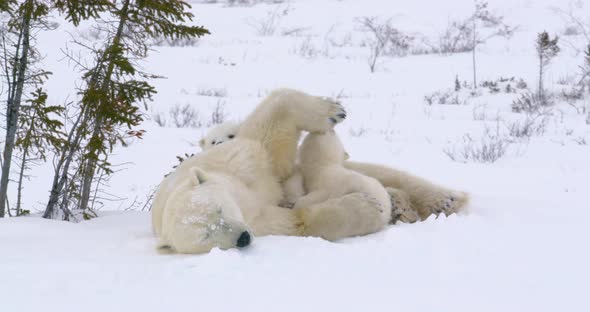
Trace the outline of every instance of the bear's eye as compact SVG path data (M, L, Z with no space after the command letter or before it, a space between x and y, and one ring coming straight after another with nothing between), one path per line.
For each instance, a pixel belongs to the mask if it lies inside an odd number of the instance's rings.
M236 136L232 134L228 135L229 140L230 139L232 139Z
M212 145L216 145L216 141L214 139L211 143Z

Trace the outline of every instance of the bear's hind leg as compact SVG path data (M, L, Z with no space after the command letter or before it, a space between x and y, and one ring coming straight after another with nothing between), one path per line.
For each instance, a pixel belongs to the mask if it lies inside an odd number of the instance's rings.
M321 237L331 241L343 238L369 234L379 231L389 223L389 217L384 219L384 208L376 199L369 197L365 194L356 192L322 202L309 207L300 208L294 210L299 217L302 223L302 235Z
M406 193L409 197L413 209L417 212L423 221L433 214L437 215L441 213L448 215L464 210L470 198L467 193L448 189L437 185L422 178L411 175L403 171L381 165L348 161L345 161L344 166L359 173L375 178L385 187L398 189Z

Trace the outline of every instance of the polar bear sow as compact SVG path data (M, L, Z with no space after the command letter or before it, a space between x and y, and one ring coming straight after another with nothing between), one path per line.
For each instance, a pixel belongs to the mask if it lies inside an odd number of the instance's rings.
M314 235L331 238L330 229L318 229L317 233L307 233L308 225L315 223L313 214L296 215L293 210L278 207L282 195L280 183L292 175L301 131L318 132L329 131L347 116L339 103L293 90L283 89L272 92L242 123L236 138L187 159L162 181L156 193L152 209L152 222L154 231L160 240L159 247L182 253L204 253L215 247L224 248L247 246L254 236L271 235ZM446 189L394 169L383 166L354 162L345 162L345 167L377 179L385 187L398 188L407 194L413 208L427 215L438 212L457 211L467 202L466 194ZM343 217L354 215L364 219L363 212L379 209L378 203L357 192L315 204L307 208L311 211L324 212L332 218L344 222L340 225L347 230L359 221ZM353 236L354 231L340 235Z
M187 159L181 164L161 183L155 196L152 211L152 220L154 231L160 239L159 245L180 253L204 253L217 246L223 249L248 245L253 237L272 234L281 235L305 235L305 225L314 221L300 218L292 210L277 206L282 197L280 183L292 174L300 131L319 132L329 131L346 117L343 107L337 102L296 91L283 89L271 93L242 123L236 138ZM333 211L332 207L340 207L336 213L347 213L351 210L365 211L370 208L377 209L376 203L361 196L351 194L313 205L313 209Z
M320 236L329 240L334 240L353 235L363 235L377 232L390 223L392 209L390 197L386 190L376 179L366 176L344 167L345 155L344 147L333 130L322 134L318 133L308 134L301 145L300 154L300 167L303 177L304 184L308 194L298 199L295 204L294 209L302 218L312 220L306 225L306 233L315 236ZM333 214L326 210L314 210L314 204L333 198L340 197L347 194L360 194L376 202L378 207L370 207L365 211L354 211L353 215L338 214ZM357 222L353 223L333 218L335 215ZM343 224L347 224L351 228L345 228Z

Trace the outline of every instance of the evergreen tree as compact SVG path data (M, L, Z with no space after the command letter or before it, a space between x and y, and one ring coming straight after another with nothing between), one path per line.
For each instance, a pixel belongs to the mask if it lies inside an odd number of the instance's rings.
M63 123L57 119L61 117L65 108L62 106L50 105L46 105L47 95L41 88L32 92L30 97L22 107L19 123L19 133L17 133L16 147L20 150L20 160L17 190L16 215L21 215L28 212L22 209L22 198L23 184L25 176L25 171L30 168L29 163L37 160L46 161L47 153L58 151L65 144L64 135L62 131Z
M45 1L27 0L19 4L15 1L4 1L0 7L8 16L8 22L2 36L2 50L1 54L4 80L7 87L6 112L6 134L3 154L2 173L0 179L0 217L5 216L8 188L18 126L19 117L24 94L28 86L39 84L50 73L34 69L34 63L38 55L34 47L34 37L33 33L40 29L49 28L44 18L48 15L49 7Z
M0 0L0 12L8 12L12 10L14 5L16 2L16 0Z
M144 120L139 105L149 100L156 91L148 80L158 77L138 70L138 62L147 56L150 40L155 38L180 39L189 39L207 34L207 30L200 26L191 26L184 24L194 17L187 11L190 7L186 2L178 0L124 0L119 2L97 1L91 11L86 1L60 1L59 7L74 24L86 17L94 17L98 20L99 30L108 36L102 48L91 50L95 57L95 62L92 67L84 69L83 79L85 84L80 90L79 114L68 136L68 145L61 154L56 169L48 203L44 215L45 219L57 216L57 206L60 197L71 197L64 193L67 180L80 179L81 183L79 198L76 207L87 219L92 185L98 170L112 174L108 157L117 142L122 142L129 137L142 137L143 131L134 129ZM73 161L78 162L74 167L79 176L70 176L70 167Z
M546 100L543 84L543 78L546 67L547 67L552 59L559 53L560 49L558 45L558 38L556 35L553 40L545 30L544 32L538 34L536 42L536 47L537 55L539 59L539 82L538 91L539 99L545 104Z

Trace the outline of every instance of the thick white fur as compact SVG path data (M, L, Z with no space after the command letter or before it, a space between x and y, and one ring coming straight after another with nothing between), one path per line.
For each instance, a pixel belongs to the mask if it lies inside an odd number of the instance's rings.
M206 150L212 147L223 143L234 138L237 134L239 129L239 123L231 121L227 121L212 128L199 142L202 150ZM281 183L283 191L283 199L279 206L292 208L297 199L305 195L305 191L303 183L303 176L297 165L294 166L292 175ZM349 160L349 154L345 152L345 159Z
M239 123L228 121L217 125L210 130L199 142L199 144L202 150L206 150L214 146L235 138L239 130Z
M381 184L375 179L358 173L343 166L345 155L344 147L334 131L329 131L325 133L308 133L301 146L300 153L300 166L307 194L296 201L294 208L302 218L305 224L304 233L313 236L319 236L331 240L338 239L352 235L363 235L379 231L391 221L391 203L390 196ZM327 214L316 211L316 204L321 203L329 199L338 198L348 194L358 194L375 201L378 205L367 209L349 209L345 207L336 207L337 211Z
M469 200L468 194L464 192L452 190L432 183L422 178L414 176L403 171L381 165L348 161L345 161L343 165L347 168L376 179L388 190L393 200L402 207L397 207L402 211L410 209L416 211L422 220L427 219L430 215L443 213L447 215L464 210ZM411 204L411 208L406 206Z
M240 234L246 231L256 236L273 234L280 235L307 235L310 229L317 229L321 237L333 237L329 231L353 230L348 233L339 233L336 237L356 235L355 226L364 226L362 217L379 210L380 205L376 200L358 192L327 200L299 210L282 208L277 206L282 198L281 182L293 175L298 140L302 130L313 132L326 132L345 117L341 105L327 99L292 90L283 89L272 92L242 124L236 138L200 153L186 160L164 179L157 190L152 209L152 220L154 232L160 239L159 246L181 253L204 253L215 247L224 248L234 247ZM425 215L442 212L452 212L462 207L467 201L466 194L448 190L394 169L376 165L351 162L344 162L345 167L377 179L383 186L398 189L408 194L411 204ZM314 212L301 215L295 211ZM330 224L325 220L334 220ZM318 230L320 224L325 227Z
M282 197L280 181L291 175L300 131L327 131L344 118L344 111L338 103L319 97L312 96L297 91L284 89L272 92L242 124L236 138L187 159L159 185L152 208L152 219L154 231L160 238L160 247L168 247L173 251L184 253L203 253L214 247L227 248L235 246L235 241L243 231L247 231L256 236L273 234L282 235L299 235L304 226L293 210L277 206ZM327 209L335 205L357 204L361 201L364 206L376 205L372 202L354 197L349 197L321 203Z
M283 207L292 208L296 201L301 197L305 195L304 183L303 176L300 169L298 165L296 165L293 170L293 174L288 178L281 184L283 192L283 199L279 205Z

